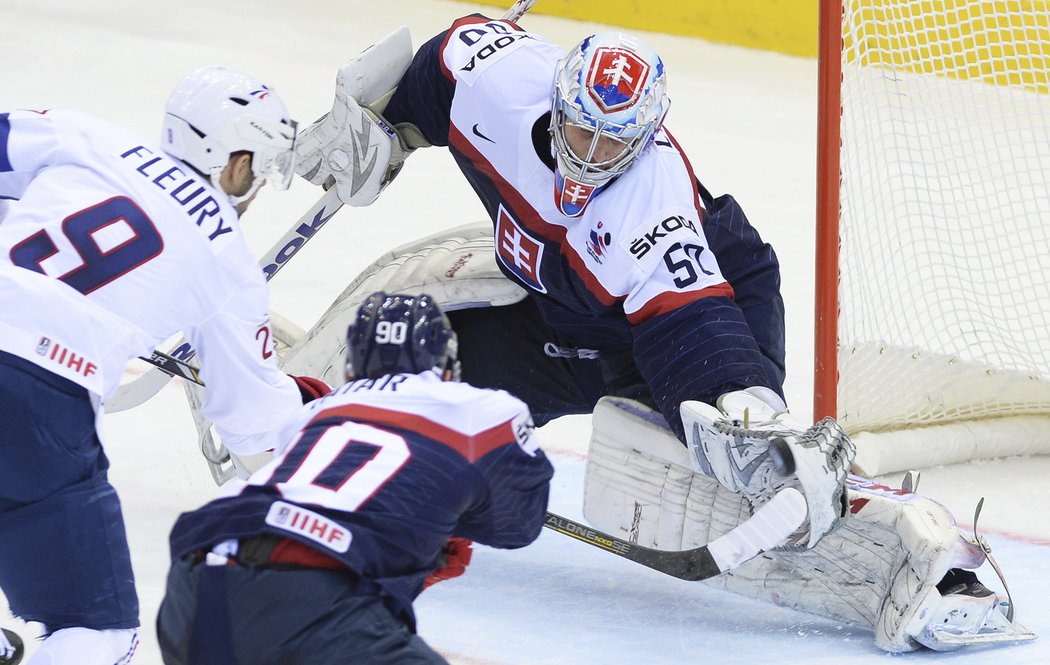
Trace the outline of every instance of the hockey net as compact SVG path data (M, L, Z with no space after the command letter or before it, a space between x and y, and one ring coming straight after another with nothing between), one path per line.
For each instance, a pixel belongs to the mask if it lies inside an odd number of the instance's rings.
M824 0L821 9L821 83L815 415L835 415L858 444L858 466L868 475L987 457L1050 452L1050 0Z

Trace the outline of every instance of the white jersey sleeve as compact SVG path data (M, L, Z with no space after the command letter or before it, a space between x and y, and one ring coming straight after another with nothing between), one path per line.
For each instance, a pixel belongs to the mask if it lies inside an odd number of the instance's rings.
M296 409L301 403L301 394L292 379L278 368L271 328L268 318L265 281L258 279L246 284L214 315L186 331L188 340L196 349L201 363L201 376L206 386L201 413L214 423L225 445L239 454L252 454L273 448L269 433L287 421L290 414L289 404Z
M35 119L30 112L19 112L15 117L22 116L17 132L12 132L11 114L0 114L0 199L19 199L39 171L47 165L54 162L60 149L59 137L53 124L44 118L45 113L36 114L40 117Z
M19 111L0 115L0 196L9 202L0 227L0 263L10 270L39 273L51 279L34 283L36 298L19 297L14 286L0 300L0 324L31 334L17 343L12 336L0 337L0 348L46 367L36 343L43 338L63 348L100 348L92 338L101 328L114 340L121 340L120 351L106 350L104 363L93 376L67 372L68 377L105 399L116 386L125 363L174 335L184 333L198 350L207 387L205 413L232 442L246 441L296 411L302 402L294 382L278 369L267 327L268 297L265 280L242 235L238 216L227 197L191 168L128 131L87 114L58 110L40 113Z

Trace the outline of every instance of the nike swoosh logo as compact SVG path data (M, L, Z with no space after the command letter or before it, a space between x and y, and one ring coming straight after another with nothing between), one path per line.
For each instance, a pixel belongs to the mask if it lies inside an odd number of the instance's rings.
M479 123L474 123L472 130L473 134L484 140L485 140L491 143L496 143L494 141L480 132L478 128Z

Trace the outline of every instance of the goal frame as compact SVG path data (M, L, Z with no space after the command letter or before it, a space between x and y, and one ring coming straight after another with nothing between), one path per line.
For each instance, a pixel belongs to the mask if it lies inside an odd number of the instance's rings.
M841 296L843 259L852 267L853 255L843 251L841 239L854 240L853 229L843 236L841 216L845 202L848 212L853 200L843 195L843 180L856 177L841 164L845 155L854 166L852 127L843 130L843 120L856 112L842 92L852 74L844 68L843 49L849 46L843 25L851 6L842 0L819 0L817 163L813 415L815 420L828 416L838 418L857 445L856 470L871 476L911 469L1017 455L1050 454L1050 359L1041 354L1032 362L997 365L1002 357L987 360L961 353L961 348L938 349L891 339L884 345L840 338L842 307L853 308ZM1050 5L1049 0L1037 0L1034 6L1010 6L989 25L1002 30L1002 42L990 40L982 52L990 54L989 67L972 75L964 68L957 80L1002 85L1011 100L1020 100L1018 117L1035 122L1017 126L1017 137L1044 137L1050 124L1050 97L1040 97L1034 107L1029 92L1050 96L1050 13L1037 11ZM1028 139L1027 146L1039 146L1039 151L1014 154L1006 142L1007 164L1034 165L1031 175L1050 174L1050 143ZM905 376L932 379L915 395L905 392L882 395L877 402L853 404L862 389L890 386ZM1026 219L1050 219L1050 199L1037 177L1028 179L1020 190L1032 212ZM1050 282L1024 282L1028 301L1041 304L1040 320L1050 321ZM1038 248L1050 243L1050 228L1036 223L1040 233L1029 237L1028 247ZM887 79L901 85L935 71L927 69ZM1013 70L1023 49L1028 69ZM850 353L840 356L840 345L849 345ZM994 152L1001 165L1004 152ZM1029 134L1033 126L1042 133ZM1050 323L1037 331L1050 330ZM932 49L940 57L946 52Z
M837 417L838 335L837 324L838 288L823 288L838 282L840 192L837 184L840 178L840 134L841 94L842 0L819 0L818 65L818 99L816 236L813 418L815 423L825 417Z

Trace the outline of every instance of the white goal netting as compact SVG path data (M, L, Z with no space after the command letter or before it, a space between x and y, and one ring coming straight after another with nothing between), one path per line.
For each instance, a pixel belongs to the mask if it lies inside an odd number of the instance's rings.
M838 416L846 430L856 435L870 473L997 455L1050 451L1050 421L1031 418L1050 415L1050 0L844 0L842 67ZM862 445L860 432L888 432L889 451ZM914 438L900 439L913 428L925 428Z

